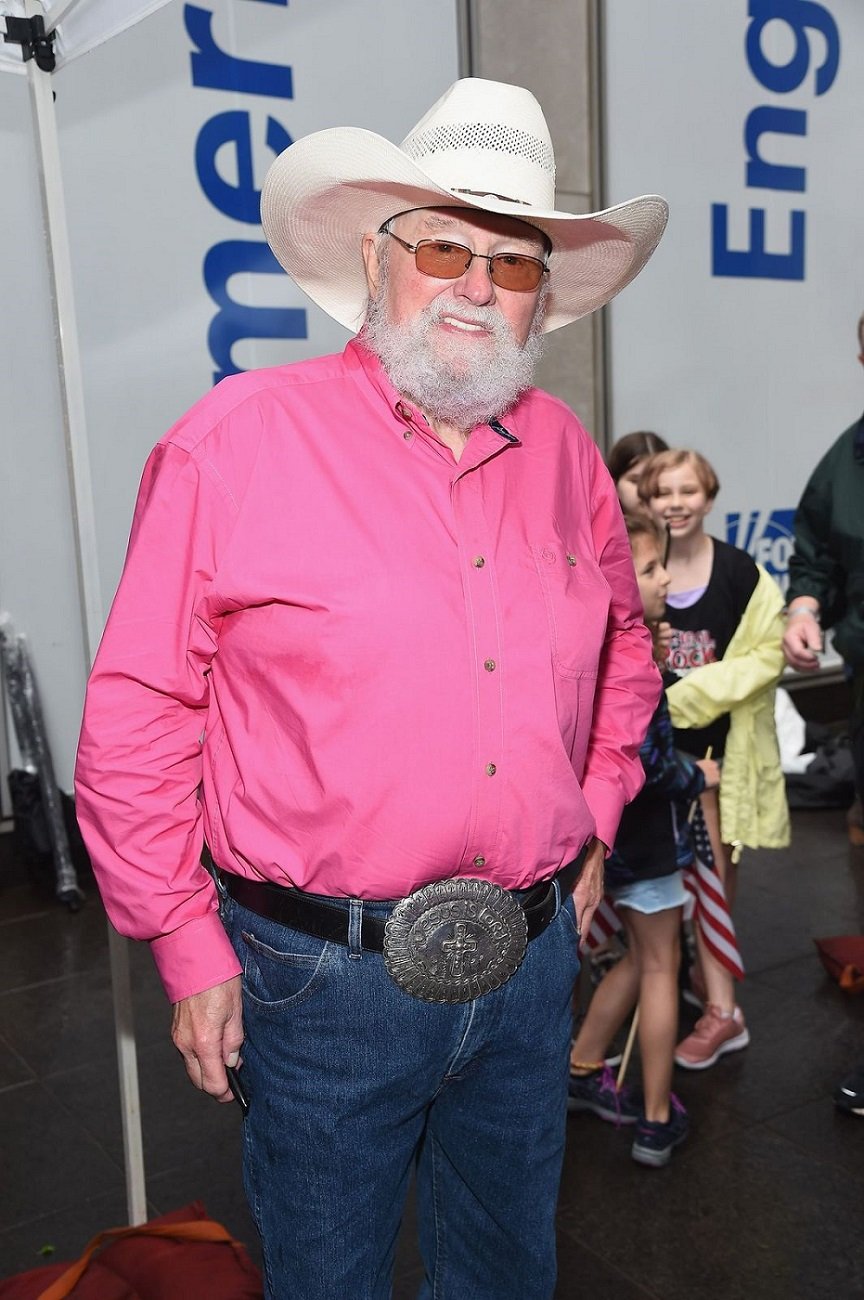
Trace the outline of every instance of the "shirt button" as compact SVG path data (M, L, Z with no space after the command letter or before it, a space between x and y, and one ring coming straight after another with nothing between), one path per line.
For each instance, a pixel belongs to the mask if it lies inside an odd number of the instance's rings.
M486 772L490 777L496 775L497 768L495 764L490 762L486 766Z
M577 565L577 560L575 556L571 553L567 553L566 557L568 565L572 567Z
M486 858L482 855L478 854L473 860L473 866L480 868L486 865Z
M410 441L413 436L413 432L410 430L405 430L403 433L403 437L406 441Z
M483 556L477 555L473 560L473 566L479 569L483 567L485 563L485 560Z
M493 672L496 667L496 662L492 659L486 659L484 662L484 668L489 672Z
M400 400L396 405L395 409L397 414L402 418L406 420L410 420L410 412Z

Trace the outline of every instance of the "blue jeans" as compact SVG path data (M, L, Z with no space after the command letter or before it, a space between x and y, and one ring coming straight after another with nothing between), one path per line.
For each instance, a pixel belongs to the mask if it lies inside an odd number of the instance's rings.
M521 967L504 986L466 1005L432 1005L403 992L389 979L381 954L322 941L258 916L226 898L222 916L243 967L245 1033L242 1077L251 1102L245 1128L244 1178L247 1195L262 1238L267 1300L388 1300L398 1230L412 1167L416 1166L419 1237L426 1272L421 1300L551 1300L555 1283L555 1210L564 1147L572 988L580 965L572 899L568 899L544 933L529 944ZM344 901L359 936L360 907L386 917L388 905Z

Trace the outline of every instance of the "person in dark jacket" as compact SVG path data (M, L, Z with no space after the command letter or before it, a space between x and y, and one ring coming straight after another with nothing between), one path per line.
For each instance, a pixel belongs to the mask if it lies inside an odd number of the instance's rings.
M839 436L812 473L797 509L794 526L795 551L790 559L790 584L787 601L787 624L783 642L785 657L793 668L805 672L817 669L823 628L834 628L834 644L845 663L852 690L850 731L857 795L848 819L850 843L864 847L864 596L864 414ZM835 1105L849 1113L864 1116L864 1060L838 1086L834 1094ZM858 361L864 366L864 314L858 320Z
M794 527L795 550L790 559L790 585L787 598L787 625L782 647L789 665L800 671L815 671L822 646L822 628L834 628L834 645L845 662L852 685L853 705L850 731L856 775L857 817L850 821L850 837L855 844L864 845L864 828L861 823L861 802L864 791L864 415L843 432L815 468L805 488L796 513ZM864 365L864 314L858 322L859 361Z

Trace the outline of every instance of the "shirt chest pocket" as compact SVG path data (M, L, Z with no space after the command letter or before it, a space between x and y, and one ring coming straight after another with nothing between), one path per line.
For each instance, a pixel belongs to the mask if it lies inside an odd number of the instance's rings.
M558 538L546 544L534 545L531 549L542 592L547 615L553 665L560 675L573 677L596 676L605 639L611 596L610 588L594 559L567 548Z

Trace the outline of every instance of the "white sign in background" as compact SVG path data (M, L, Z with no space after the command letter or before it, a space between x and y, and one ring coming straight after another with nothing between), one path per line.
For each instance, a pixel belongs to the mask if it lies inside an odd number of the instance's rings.
M864 179L861 121L864 108L864 9L858 0L729 0L641 1L636 16L630 0L604 0L604 42L606 199L611 203L641 192L661 192L670 202L668 231L646 271L610 307L612 437L637 429L655 429L673 446L692 446L709 457L721 480L721 493L709 524L716 534L745 547L785 583L793 512L808 476L822 454L864 408L864 377L857 360L856 323L864 308L861 211ZM762 225L766 259L759 251Z
M201 0L194 5L175 3L53 75L82 352L102 586L107 604L119 577L138 480L149 449L225 367L227 357L238 368L281 363L342 348L348 334L309 303L284 274L260 269L270 257L251 207L276 148L317 128L359 124L398 141L459 73L457 1L438 4L433 24L425 0ZM5 401L0 436L0 606L30 639L60 785L69 789L85 677L48 282L26 79L0 77L0 168L4 240L0 268L0 380ZM205 261L212 290L229 300L223 313L205 284ZM215 340L208 336L217 316L222 328ZM257 327L276 331L271 338L258 338ZM267 313L279 307L281 326Z

